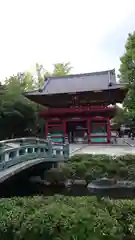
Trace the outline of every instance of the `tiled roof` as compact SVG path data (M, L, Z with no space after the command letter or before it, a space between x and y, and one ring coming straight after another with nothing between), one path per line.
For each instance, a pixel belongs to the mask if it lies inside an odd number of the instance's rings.
M91 73L83 74L69 75L61 77L49 77L43 89L43 93L46 94L56 94L65 93L80 92L96 90L101 90L106 89L108 88L109 80L109 73L110 75L110 82L111 80L112 84L116 84L116 79L114 70L110 71L107 71Z
M117 84L116 80L115 71L114 69L112 70L97 72L71 75L63 76L59 76L47 77L43 89L35 91L27 92L26 95L50 95L54 94L73 93L78 92L106 90L111 89L121 88L123 84Z

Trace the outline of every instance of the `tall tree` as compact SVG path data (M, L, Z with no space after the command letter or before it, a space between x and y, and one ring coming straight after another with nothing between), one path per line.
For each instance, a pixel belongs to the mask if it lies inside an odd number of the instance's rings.
M47 72L41 64L36 64L37 76L39 77L35 78L28 72L24 73L19 73L16 75L12 76L5 80L4 86L0 85L0 139L15 137L27 136L31 134L36 135L37 126L40 125L40 129L42 124L44 127L44 121L41 125L41 120L38 116L42 108L43 107L39 105L30 101L21 94L25 91L28 91L43 87L44 81L44 76L61 75L65 75L69 73L71 68L69 63L60 63L54 65L53 73Z
M135 31L131 34L129 34L125 45L125 51L124 55L120 58L121 63L119 71L120 73L119 77L121 83L125 83L129 85L128 86L129 90L124 102L124 107L126 108L129 118L133 120L133 123L135 119Z
M27 130L27 135L30 128L35 128L35 119L36 109L35 104L29 101L28 99L24 98L23 94L22 93L27 90L34 88L34 83L33 78L30 73L19 73L15 76L12 76L9 78L5 80L5 83L3 93L1 87L2 97L0 97L0 131L1 133L0 138L2 139L7 138L24 136L26 133L26 128Z
M42 88L42 87L44 83L44 78L45 70L42 64L40 64L36 63L36 67L37 77L37 88Z
M50 72L46 70L45 69L42 64L40 64L36 63L36 70L38 79L37 84L37 88L42 88L44 84L44 78L50 76L64 76L70 74L72 68L69 62L65 63L57 63L53 65L53 70L54 71Z
M72 67L71 67L69 62L65 63L60 63L54 64L54 68L53 73L52 75L57 76L61 76L68 75L71 71Z
M125 122L125 112L124 108L122 108L118 106L116 108L116 114L114 118L112 120L112 124L117 126L118 129L122 123L123 125Z

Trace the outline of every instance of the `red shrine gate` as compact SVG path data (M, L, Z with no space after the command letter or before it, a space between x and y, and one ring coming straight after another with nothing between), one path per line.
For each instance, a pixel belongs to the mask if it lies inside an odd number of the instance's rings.
M114 107L100 106L93 106L89 107L74 107L66 109L67 108L55 109L49 109L41 113L41 116L45 118L46 119L45 124L46 129L45 134L46 137L50 133L54 142L63 142L65 137L68 136L69 142L77 142L80 140L84 142L91 143L109 143L111 138L110 121L111 115L110 115L115 108ZM98 111L98 116L97 114Z
M80 74L76 74L64 76L56 76L46 77L43 88L41 89L28 92L25 93L25 96L29 99L48 108L42 112L41 115L45 120L45 124L46 128L45 137L50 133L52 137L54 142L63 142L66 135L70 142L82 141L92 143L109 143L111 138L110 119L115 116L115 103L122 103L128 89L125 85L116 83L115 69L110 70L98 72ZM108 107L111 105L112 107Z

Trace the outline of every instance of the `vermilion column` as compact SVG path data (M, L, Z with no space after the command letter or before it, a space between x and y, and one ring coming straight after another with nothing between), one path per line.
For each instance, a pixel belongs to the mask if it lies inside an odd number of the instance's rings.
M110 120L108 117L107 124L107 131L108 143L110 142L111 133Z
M65 138L67 133L66 132L66 120L63 120L63 128L64 138Z
M48 134L48 120L46 120L45 123L45 135L47 138Z
M87 125L88 133L88 143L90 143L90 117L87 121Z

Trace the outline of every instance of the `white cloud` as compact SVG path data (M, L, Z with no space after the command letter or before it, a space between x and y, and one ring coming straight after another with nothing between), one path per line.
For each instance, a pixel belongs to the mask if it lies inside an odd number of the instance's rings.
M0 30L1 34L0 43L0 79L11 74L31 68L37 62L42 63L46 69L50 69L53 63L70 61L74 68L73 72L87 72L117 67L118 61L113 58L113 61L110 61L106 53L107 49L103 49L101 42L105 41L106 37L122 25L129 16L135 12L135 4L134 0L124 1L120 0L116 1L98 0L20 0L5 0L0 2ZM121 53L118 51L117 59Z

